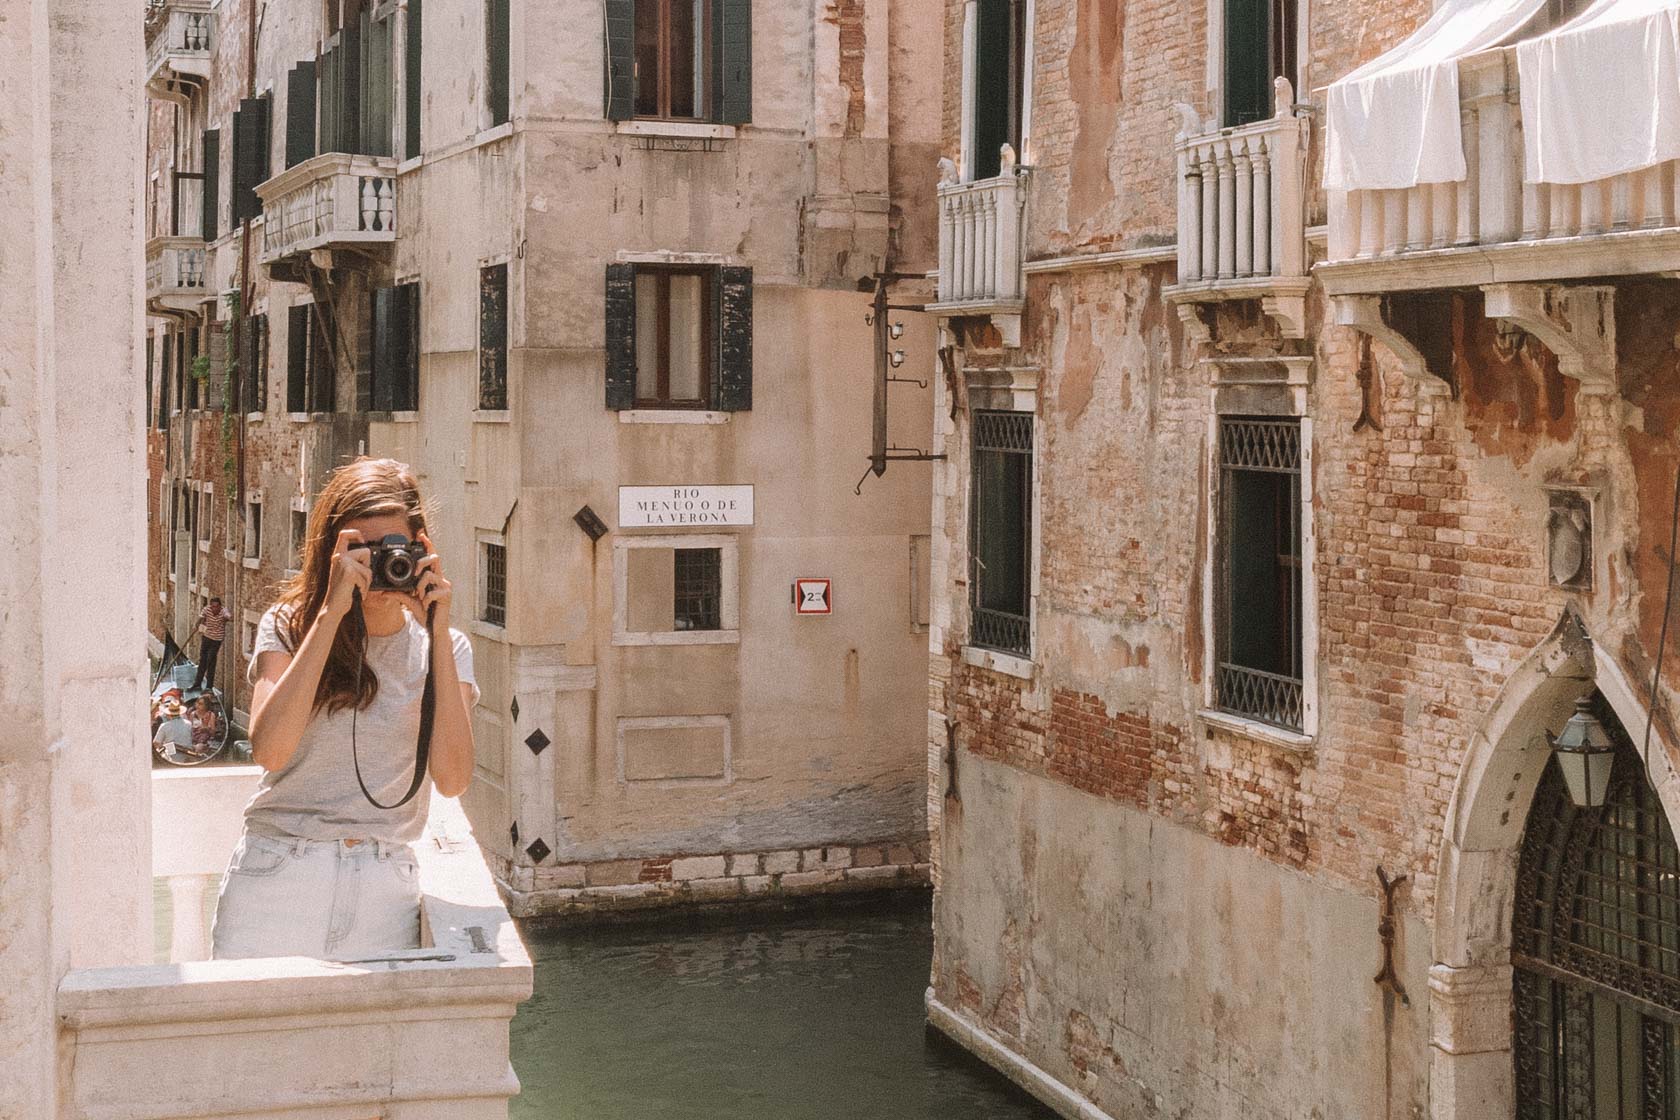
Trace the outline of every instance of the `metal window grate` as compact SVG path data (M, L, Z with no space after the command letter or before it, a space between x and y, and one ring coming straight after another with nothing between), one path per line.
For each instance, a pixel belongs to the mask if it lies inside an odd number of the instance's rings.
M679 631L714 631L722 629L721 614L721 549L714 548L676 549L674 555L674 628Z
M1680 1117L1680 964L1680 852L1659 799L1646 780L1641 761L1607 703L1595 693L1595 709L1617 746L1610 790L1602 809L1575 808L1555 767L1547 764L1528 815L1519 864L1513 928L1514 998L1514 1058L1522 1120L1562 1120L1579 1116L1621 1120Z
M505 545L483 541L483 592L480 617L482 621L498 626L506 626L506 590L507 582Z
M1033 414L1021 412L978 411L973 414L970 567L970 644L1021 656L1031 656L1031 630Z
M973 429L974 451L1004 452L1031 456L1033 449L1033 418L1031 413L980 411L974 414Z
M1301 464L1300 445L1300 425L1298 420L1222 419L1220 426L1221 466L1226 469L1299 473Z
M1266 672L1223 662L1218 667L1217 693L1219 705L1223 710L1292 730L1300 730L1302 723L1303 684L1300 679Z

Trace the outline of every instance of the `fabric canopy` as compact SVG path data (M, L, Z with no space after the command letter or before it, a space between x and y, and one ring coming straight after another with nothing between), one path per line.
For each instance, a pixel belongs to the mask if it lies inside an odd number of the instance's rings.
M1526 181L1565 184L1591 182L1680 158L1680 0L1600 0L1558 30L1518 45L1517 52L1525 144Z
M1461 134L1457 59L1497 46L1522 29L1543 8L1546 0L1446 0L1424 25L1397 46L1331 85L1327 95L1327 144L1324 186L1332 190L1399 189L1429 183L1461 181L1468 177Z

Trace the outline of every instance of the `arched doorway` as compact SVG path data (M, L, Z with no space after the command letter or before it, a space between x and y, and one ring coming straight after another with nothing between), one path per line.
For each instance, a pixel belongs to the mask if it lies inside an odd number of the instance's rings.
M1593 692L1594 710L1618 746L1611 783L1604 807L1580 810L1572 804L1555 765L1546 765L1528 813L1519 857L1511 943L1514 1071L1518 1120L1680 1120L1680 856L1669 821L1624 726L1601 694Z

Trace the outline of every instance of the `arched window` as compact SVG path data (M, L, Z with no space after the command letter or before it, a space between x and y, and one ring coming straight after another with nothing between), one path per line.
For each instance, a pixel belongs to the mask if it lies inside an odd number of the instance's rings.
M1595 711L1618 745L1611 783L1603 808L1576 809L1554 765L1547 764L1528 817L1520 857L1513 933L1515 1070L1519 1120L1680 1120L1680 855L1668 820L1625 731L1601 696L1594 694Z

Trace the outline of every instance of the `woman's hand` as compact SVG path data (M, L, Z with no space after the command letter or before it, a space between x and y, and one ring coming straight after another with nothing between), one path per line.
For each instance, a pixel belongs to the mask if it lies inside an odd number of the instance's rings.
M453 585L443 574L440 557L436 553L428 535L423 532L416 538L427 550L427 554L418 565L419 574L413 595L409 597L409 603L417 618L426 621L428 609L432 611L430 623L433 634L448 635Z
M372 576L369 553L359 530L347 529L340 532L335 543L329 569L328 588L322 610L335 624L347 615L354 601L355 593L359 591L365 596L370 585Z

